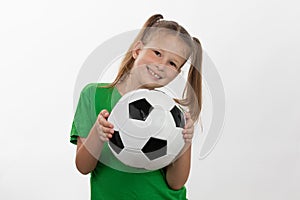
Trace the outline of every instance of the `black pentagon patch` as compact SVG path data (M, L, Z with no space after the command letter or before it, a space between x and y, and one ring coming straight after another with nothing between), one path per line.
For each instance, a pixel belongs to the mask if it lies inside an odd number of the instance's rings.
M148 116L153 109L153 108L149 102L144 98L130 103L129 106L129 118L139 120L145 121Z
M124 150L124 146L119 133L118 131L114 131L114 134L112 134L112 138L110 138L109 143L111 148L118 154L122 151L123 148Z
M151 137L142 149L142 151L150 160L154 160L155 159L163 156L167 154L167 141L165 140L160 139Z
M184 128L185 124L184 120L184 116L183 114L177 106L175 106L170 110L172 111L170 111L172 115L176 125L176 127L179 127Z

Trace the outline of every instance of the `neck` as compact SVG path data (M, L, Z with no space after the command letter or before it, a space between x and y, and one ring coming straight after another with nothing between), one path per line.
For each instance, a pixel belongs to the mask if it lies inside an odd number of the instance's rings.
M129 92L134 90L139 89L138 87L134 85L129 77L130 75L128 76L122 80L121 80L116 84L116 88L117 88L119 92L122 96Z
M130 74L128 76L121 80L116 84L116 89L117 87L118 91L122 96L129 92L134 91L132 90L142 89L142 88L151 90L163 86L151 84L145 85L139 84L138 82L134 81Z

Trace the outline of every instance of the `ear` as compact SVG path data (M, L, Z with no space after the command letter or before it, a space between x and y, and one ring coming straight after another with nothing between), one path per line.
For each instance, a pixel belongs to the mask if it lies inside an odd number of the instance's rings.
M132 56L135 60L136 59L144 45L141 41L138 41L134 44L132 52Z

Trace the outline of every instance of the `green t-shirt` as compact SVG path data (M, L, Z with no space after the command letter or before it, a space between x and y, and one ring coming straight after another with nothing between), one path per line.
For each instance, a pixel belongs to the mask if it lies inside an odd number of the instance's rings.
M91 199L94 200L161 200L186 200L186 189L184 186L179 190L173 190L168 187L163 170L147 171L129 167L120 162L112 153L105 142L97 167L91 172L90 182L91 186ZM78 136L85 138L87 137L101 110L106 109L109 113L121 97L120 94L116 88L106 88L100 87L108 84L102 83L89 83L81 92L80 97L75 114L70 135L70 142L76 145Z

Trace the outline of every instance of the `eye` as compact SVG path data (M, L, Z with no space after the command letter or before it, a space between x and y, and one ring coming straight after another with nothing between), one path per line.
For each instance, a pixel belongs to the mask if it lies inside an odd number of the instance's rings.
M156 55L160 57L161 55L161 53L159 51L155 50L152 51L156 54Z
M177 65L173 62L171 60L170 65L172 66L176 68L177 68Z

